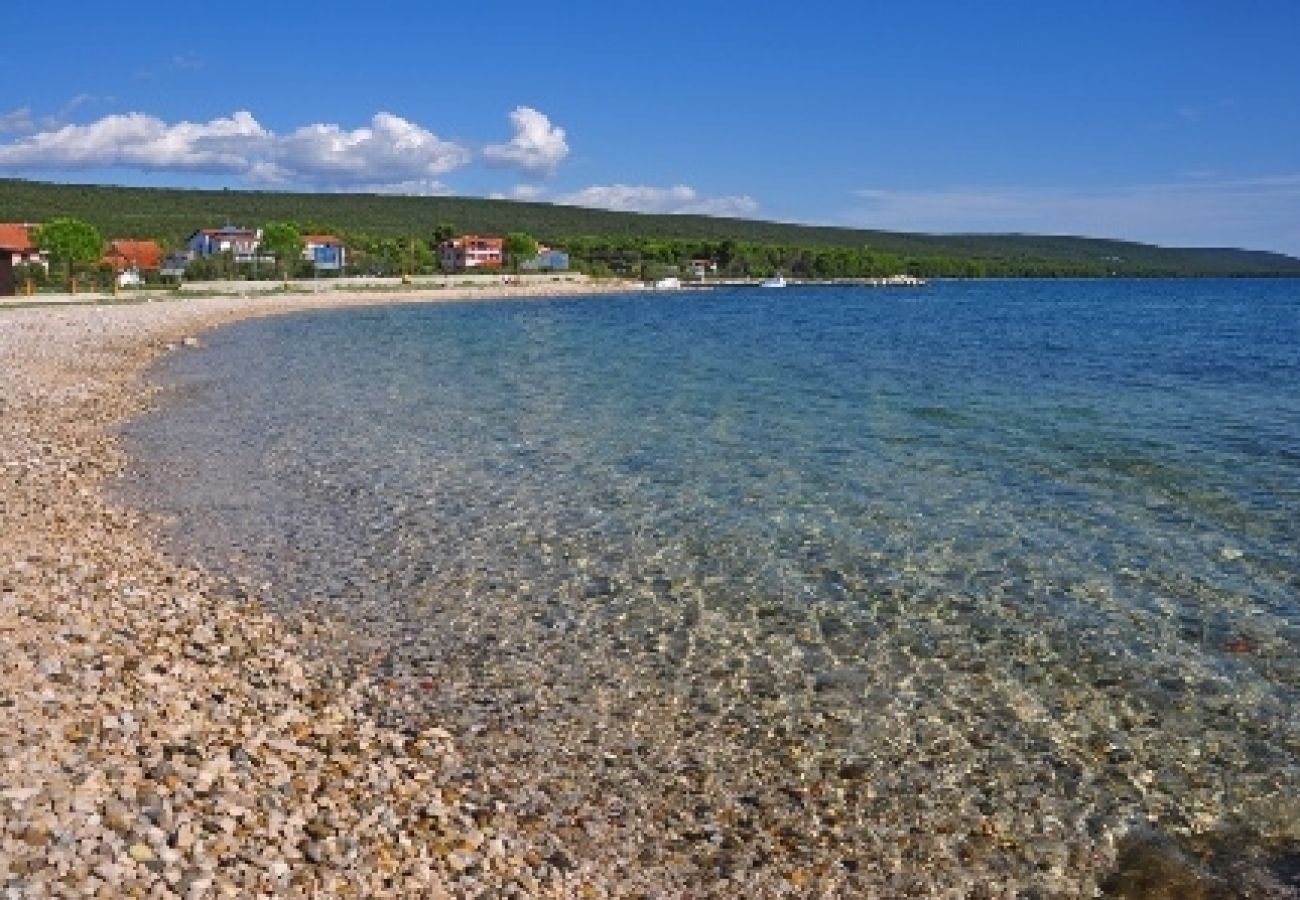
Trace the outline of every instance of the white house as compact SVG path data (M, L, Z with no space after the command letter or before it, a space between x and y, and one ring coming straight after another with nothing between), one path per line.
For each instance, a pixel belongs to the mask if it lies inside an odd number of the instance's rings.
M261 230L251 230L227 224L219 229L201 229L190 235L185 244L187 250L191 257L203 258L225 252L231 252L236 262L251 262L256 259L261 237Z

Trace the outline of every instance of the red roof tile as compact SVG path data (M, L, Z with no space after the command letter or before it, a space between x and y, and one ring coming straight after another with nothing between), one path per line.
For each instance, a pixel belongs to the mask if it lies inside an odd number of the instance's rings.
M161 248L154 240L115 240L110 243L103 260L118 270L133 267L143 270L155 270L159 268L162 254Z
M25 224L5 223L0 223L0 248L15 252L26 252L36 249L32 240L31 227Z

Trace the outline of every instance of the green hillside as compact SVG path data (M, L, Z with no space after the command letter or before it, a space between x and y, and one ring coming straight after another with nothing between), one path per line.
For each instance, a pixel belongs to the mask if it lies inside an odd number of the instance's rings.
M579 237L596 238L603 247L637 246L649 241L676 241L682 246L707 249L710 242L778 246L786 251L776 259L788 259L797 248L823 254L838 247L889 255L920 271L937 274L1088 274L1218 276L1300 276L1299 259L1273 253L1228 249L1173 249L1123 241L1059 236L1005 235L925 235L696 216L623 213L538 203L470 198L139 188L0 180L0 221L38 222L59 216L75 216L93 223L107 237L151 237L173 246L197 228L231 223L252 226L283 220L331 228L343 234L382 238L425 237L439 224L450 223L462 231L492 233L524 230L544 241L562 245Z

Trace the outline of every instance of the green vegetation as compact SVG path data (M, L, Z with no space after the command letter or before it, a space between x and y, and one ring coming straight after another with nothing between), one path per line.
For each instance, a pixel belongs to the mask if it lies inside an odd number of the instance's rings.
M304 244L301 232L296 225L286 222L271 222L264 226L258 251L274 256L281 277L287 277L288 266L300 259Z
M928 276L1300 276L1300 260L1274 253L1225 249L1171 249L1130 242L1076 237L1012 235L923 235L706 217L621 213L545 204L471 198L284 193L111 187L0 180L0 221L46 221L65 216L81 217L109 237L153 238L173 248L195 229L230 222L255 228L274 221L295 223L301 231L330 231L346 239L351 271L389 274L433 269L436 239L446 235L452 221L463 231L487 234L526 233L569 252L575 267L597 274L639 274L680 266L692 259L717 259L720 275L765 276L776 270L795 277L856 277L904 272Z
M98 230L92 224L75 217L64 216L51 219L36 231L35 240L36 245L48 253L51 260L55 265L63 264L67 281L72 281L78 268L87 266L98 261L103 253L104 241Z
M503 252L508 265L512 267L514 272L518 274L521 263L536 256L538 252L538 241L528 234L523 232L510 232L505 237L503 243Z

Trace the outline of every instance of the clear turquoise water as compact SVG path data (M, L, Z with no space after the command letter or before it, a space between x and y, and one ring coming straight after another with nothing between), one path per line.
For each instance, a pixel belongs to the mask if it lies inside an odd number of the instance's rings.
M759 753L773 722L833 708L859 724L808 738L829 758L891 759L860 711L942 706L957 741L994 722L1030 768L1054 755L1095 773L1087 810L1187 830L1242 824L1283 835L1294 813L1300 750L1300 293L1297 281L938 282L921 289L791 288L329 311L244 323L213 333L203 351L175 354L157 372L168 402L126 431L138 465L129 489L174 519L177 547L213 567L266 580L280 602L325 597L395 644L389 671L475 670L508 694L518 653L503 646L531 640L532 675L572 685L635 679L694 704L703 722L749 707ZM925 753L928 739L919 735L897 753Z

